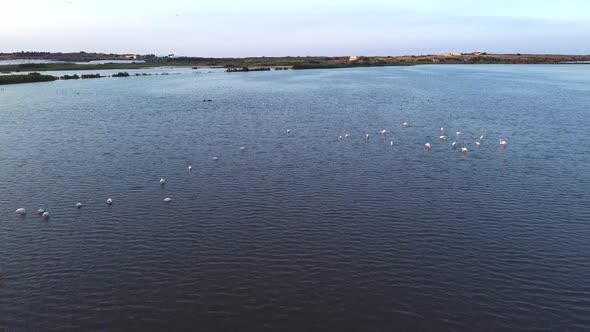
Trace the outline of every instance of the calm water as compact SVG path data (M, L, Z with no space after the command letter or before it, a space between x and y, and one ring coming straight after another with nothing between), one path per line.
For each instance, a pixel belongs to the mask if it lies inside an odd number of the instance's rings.
M251 331L274 330L315 331L530 331L534 330L573 331L590 330L590 119L590 66L446 66L236 73L173 70L178 75L99 79L2 86L0 95L0 330L198 329L204 331ZM465 156L438 141L440 127L464 133L458 141L471 150ZM52 219L44 222L33 214L39 206L49 211ZM16 218L14 209L24 206L29 212L25 219ZM473 144L482 133L486 138L479 150ZM499 148L498 137L510 141L507 149ZM385 139L376 134L383 128L390 132ZM423 147L428 140L434 146L429 153ZM104 202L110 196L115 202L109 209ZM402 130L403 121L409 121L413 127ZM338 136L347 133L351 136L340 143ZM73 207L77 201L86 204L81 210ZM168 180L163 188L157 182L162 177ZM164 196L174 199L169 205L162 202ZM194 172L185 169L190 161Z
M0 65L11 65L32 64L49 64L62 63L66 63L63 61L52 60L38 59L14 59L12 60L0 60Z
M0 60L0 65L11 65L34 64L50 64L63 63L67 63L67 61L50 60L42 59L15 59L13 60ZM117 63L145 63L145 60L93 60L95 61L79 62L74 62L77 64L92 64L92 65L96 64Z

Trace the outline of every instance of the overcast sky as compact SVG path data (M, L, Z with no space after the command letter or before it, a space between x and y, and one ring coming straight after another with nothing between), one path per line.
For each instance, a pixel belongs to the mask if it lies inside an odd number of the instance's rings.
M332 55L379 55L434 54L446 52L463 52L479 50L498 53L555 53L590 54L590 0L505 0L483 1L446 0L357 0L353 1L271 0L231 1L227 0L165 0L161 1L95 0L7 0L0 2L0 53L25 50L64 52L88 51L122 53L146 53L203 56L237 56Z

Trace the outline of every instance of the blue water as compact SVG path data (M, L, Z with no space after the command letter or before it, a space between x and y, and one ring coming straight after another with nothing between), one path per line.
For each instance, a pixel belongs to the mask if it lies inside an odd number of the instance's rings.
M590 132L590 65L482 65L462 66L444 65L359 69L230 73L173 69L175 75L62 81L4 86L0 88L0 330L140 330L265 331L580 331L590 329ZM51 219L44 221L33 214L38 207L49 211ZM465 156L449 146L454 140L470 150ZM18 218L13 211L20 206L28 210L26 218ZM438 140L442 126L451 138L443 144ZM486 137L478 150L474 143L481 134ZM510 142L505 150L499 146L500 137ZM111 196L115 204L108 208L104 201ZM386 138L377 132L388 129Z

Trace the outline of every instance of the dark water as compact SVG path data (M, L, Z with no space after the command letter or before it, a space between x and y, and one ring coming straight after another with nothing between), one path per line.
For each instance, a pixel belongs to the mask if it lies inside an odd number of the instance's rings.
M589 146L590 65L514 66L451 66L244 73L195 73L181 70L179 75L102 79L4 86L0 92L0 330L80 330L185 329L208 331L538 331L590 330L590 150ZM440 126L450 133L464 132L458 142L470 148L465 156L438 141ZM52 216L45 222L33 214L41 206ZM18 219L13 211L20 206L29 210L25 219ZM486 137L479 150L474 142L482 133ZM508 149L499 148L498 138L508 139ZM377 134L382 128L390 132L385 139ZM423 146L429 140L434 147L428 153ZM115 202L109 209L104 202L110 196ZM351 136L340 143L338 136L347 133ZM187 162L192 162L193 173L186 172ZM403 121L409 121L413 126L402 130ZM162 177L168 181L162 188L157 181ZM76 201L86 205L76 210Z

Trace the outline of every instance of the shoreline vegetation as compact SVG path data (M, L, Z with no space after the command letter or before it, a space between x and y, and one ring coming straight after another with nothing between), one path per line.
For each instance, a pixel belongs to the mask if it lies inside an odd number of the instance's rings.
M227 72L241 72L260 71L269 71L272 69L269 67L243 67L241 68L228 68L224 71ZM289 70L289 67L274 67L274 70Z
M43 75L36 73L23 74L9 75L0 75L0 85L11 84L31 83L38 82L48 82L57 80L59 78L51 75Z
M121 72L114 74L110 75L90 74L84 74L80 75L76 74L72 75L64 75L59 77L51 75L43 75L37 72L32 72L27 74L0 75L0 85L13 84L27 83L44 82L49 82L59 80L67 80L90 79L110 77L128 77L132 76L127 72ZM133 75L134 76L153 76L149 73L137 73ZM163 73L159 75L165 75L168 73Z

